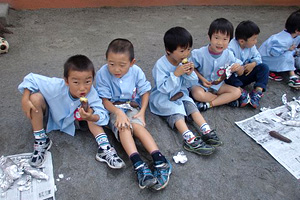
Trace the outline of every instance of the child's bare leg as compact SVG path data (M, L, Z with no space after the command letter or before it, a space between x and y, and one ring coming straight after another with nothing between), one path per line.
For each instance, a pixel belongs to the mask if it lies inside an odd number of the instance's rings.
M31 122L33 130L34 131L38 131L43 129L43 116L46 109L46 103L42 94L40 93L35 93L30 95L30 100L37 110L38 112L31 110Z
M226 104L233 101L237 99L241 96L241 91L240 89L233 86L227 85L228 84L223 84L220 88L217 94L219 96L214 100L212 102L213 106L217 106Z
M179 120L175 122L175 126L178 130L180 134L182 134L187 131L189 130L186 124L185 120L181 119L183 120Z
M149 153L153 153L151 152L158 150L158 147L152 136L148 131L146 128L141 125L136 123L132 123L134 136L138 138Z
M119 128L119 137L122 145L128 156L132 155L134 153L138 152L136 146L130 129L129 128L125 128L127 129L121 130Z
M196 101L203 102L211 102L217 98L217 95L214 94L209 92L205 92L205 91L202 87L198 86L195 86L193 87L191 92L193 97Z
M101 133L105 133L102 127L97 125L93 122L87 121L88 125L90 131L93 135L95 137L99 134Z
M292 76L296 76L295 72L293 71L289 71L289 76L291 77Z
M197 125L201 127L202 124L206 123L205 119L203 117L200 112L195 112L191 114L193 120Z

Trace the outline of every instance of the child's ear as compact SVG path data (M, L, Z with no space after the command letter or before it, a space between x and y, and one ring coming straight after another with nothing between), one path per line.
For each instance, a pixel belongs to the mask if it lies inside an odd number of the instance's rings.
M244 45L246 41L243 39L238 39L238 44L239 42L240 46L243 46Z
M69 85L68 80L65 76L64 78L65 84L68 86Z
M170 55L172 53L170 51L166 50L167 55Z
M133 59L130 63L130 67L131 67L135 64L136 60L134 57Z

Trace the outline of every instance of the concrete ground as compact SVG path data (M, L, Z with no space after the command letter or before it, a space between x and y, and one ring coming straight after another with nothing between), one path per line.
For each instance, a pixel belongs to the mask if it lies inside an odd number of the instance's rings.
M290 13L299 8L295 7L195 7L179 6L175 7L126 8L61 9L46 9L31 11L22 11L10 10L9 21L14 26L10 28L15 34L5 36L10 44L10 50L8 54L0 55L0 82L1 86L0 113L0 155L9 155L33 151L33 139L31 127L28 119L23 115L20 102L21 96L17 88L24 76L30 72L51 76L62 77L63 73L62 65L69 56L76 54L84 54L91 58L95 65L97 70L105 63L105 53L108 43L113 39L118 37L127 38L134 43L137 63L145 72L147 77L153 85L151 70L156 60L164 54L163 42L162 38L166 30L174 26L182 26L190 31L194 39L194 48L199 48L208 42L207 31L210 23L216 18L223 17L228 19L236 26L240 21L250 19L258 24L261 30L258 46L271 35L282 30L286 19ZM208 110L202 114L212 127L216 128L224 143L214 154L208 157L203 157L187 152L188 162L183 165L175 164L172 160L173 170L168 187L161 191L140 190L137 184L135 175L131 163L120 144L112 136L108 130L109 138L127 165L126 169L118 170L109 169L105 164L95 161L95 155L97 148L96 142L90 133L78 131L75 137L56 131L49 134L54 143L51 151L53 156L54 174L56 179L59 173L71 178L56 182L57 188L56 196L57 200L110 199L234 199L294 200L300 199L300 183L270 155L235 125L234 122L247 118L259 113L259 109L245 108L233 108L224 106ZM171 160L173 155L182 149L182 137L175 131L171 130L161 118L147 111L147 127L153 135L162 152ZM287 76L283 83L270 81L266 92L261 102L261 107L269 107L273 108L281 105L281 94L286 93L289 98L300 95L300 91L292 91L287 85ZM151 163L151 157L139 143L138 147L142 156L147 163Z

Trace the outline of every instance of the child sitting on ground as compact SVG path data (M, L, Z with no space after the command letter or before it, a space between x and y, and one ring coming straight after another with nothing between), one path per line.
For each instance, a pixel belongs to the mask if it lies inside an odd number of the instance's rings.
M232 76L238 75L238 76L242 75L244 71L241 65L243 63L235 57L231 51L227 49L229 43L233 36L233 25L226 19L220 18L213 21L210 25L208 33L210 44L199 49L192 50L191 59L195 66L195 71L199 79L199 83L193 86L191 90L192 97L199 102L197 106L200 111L204 111L212 107L218 106L232 102L230 105L235 106L235 100L241 96L241 91L237 88L223 83L226 76L226 67L232 65L231 70Z
M268 81L269 69L267 65L262 62L260 54L257 49L255 45L257 42L258 35L260 31L259 27L255 23L251 21L243 21L236 27L235 34L235 38L232 39L229 44L228 49L232 51L236 58L237 58L243 62L244 70L244 74L240 76L232 76L228 79L225 80L225 83L240 88L243 93L237 101L237 104L241 107L245 106L249 103L255 108L259 107L259 102L266 88ZM254 90L251 91L250 94L243 88L251 83L255 82L254 86Z
M133 46L131 42L125 39L114 39L109 45L106 54L107 64L102 67L96 74L96 88L100 97L103 99L103 103L105 107L110 113L110 120L109 125L115 136L121 143L127 154L132 162L137 175L139 186L142 189L146 187L158 190L163 189L168 183L172 168L171 164L161 153L153 138L145 127L145 112L148 105L149 97L149 92L151 88L150 82L147 81L144 73L135 63ZM148 152L151 154L154 162L154 171L153 175L146 163L141 158L137 150L133 136L139 139Z
M211 155L215 149L213 146L218 146L222 144L215 131L210 129L210 127L201 115L194 102L189 96L189 92L187 88L191 87L192 83L198 80L194 70L194 66L192 62L188 62L184 64L180 63L189 56L193 42L191 34L185 29L181 27L174 27L167 31L164 36L164 42L166 54L159 59L154 66L152 73L155 85L150 95L150 109L152 113L164 117L171 128L176 127L184 139L184 148L189 151L202 155ZM201 137L195 135L188 127L185 121L185 117L190 116L200 131Z
M300 81L299 77L295 73L295 59L294 61L295 48L298 46L295 43L297 37L300 37L300 10L297 10L290 15L287 20L285 24L285 30L271 36L260 46L259 51L262 57L262 62L268 65L270 70L269 78L276 81L281 81L282 77L277 72L289 72L289 80L288 85L293 88L300 88Z
M93 81L95 72L93 64L86 56L80 55L76 55L69 58L64 65L64 79L58 78L51 78L36 74L31 73L26 76L18 88L23 95L22 100L22 108L26 115L31 121L33 132L35 138L33 155L29 163L35 167L41 167L45 160L45 152L50 149L52 142L46 134L53 130L59 130L73 136L75 135L75 120L83 120L87 121L89 129L94 136L99 147L96 157L97 161L106 162L110 168L122 168L125 164L118 156L115 150L109 143L107 136L104 132L102 127L108 123L109 117L107 112L104 108L102 102L93 86ZM80 97L87 97L89 105L86 112L81 106ZM47 127L45 132L43 124L44 116L47 121Z

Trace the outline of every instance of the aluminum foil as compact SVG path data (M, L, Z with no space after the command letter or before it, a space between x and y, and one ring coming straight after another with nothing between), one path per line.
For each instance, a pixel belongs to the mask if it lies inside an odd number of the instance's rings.
M35 167L30 166L30 164L29 164L27 159L22 159L19 164L20 168L27 174L32 176L34 178L41 180L48 180L49 178L49 176L47 175L39 169L37 168L33 168Z
M131 110L133 110L133 107L130 106L130 101L129 103L127 102L123 104L115 105L115 106L120 109Z
M0 178L0 187L2 190L4 192L12 186L15 180L21 177L22 175L18 169L17 165L9 158L2 156L1 155L0 162L0 167L2 172Z
M173 159L175 163L179 163L183 164L187 162L188 158L187 160L187 157L183 151L178 152L174 157L173 155Z

